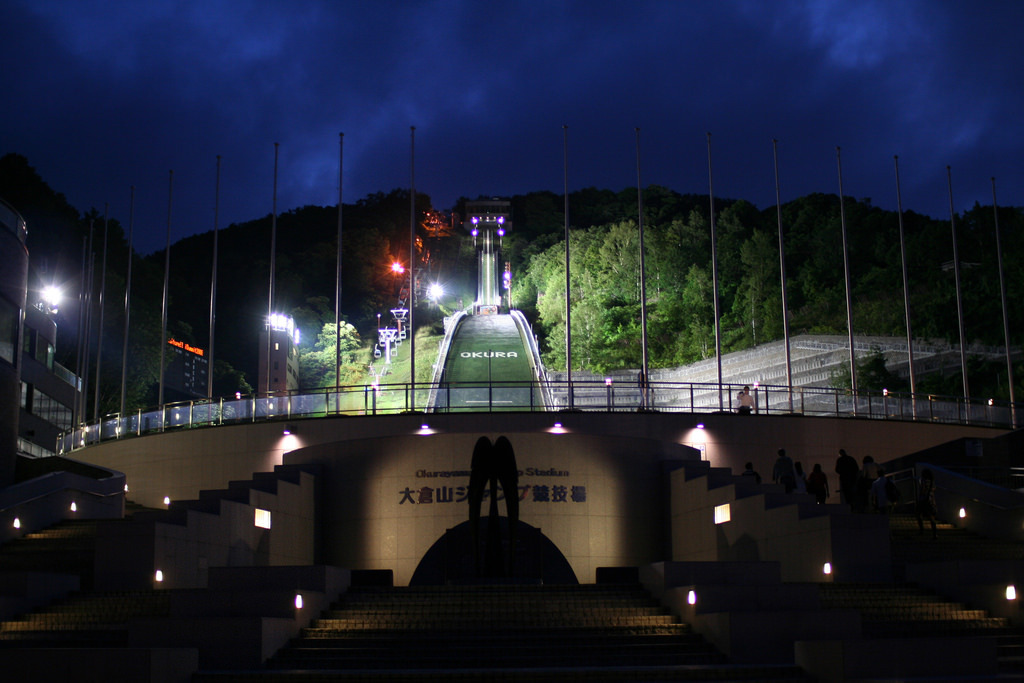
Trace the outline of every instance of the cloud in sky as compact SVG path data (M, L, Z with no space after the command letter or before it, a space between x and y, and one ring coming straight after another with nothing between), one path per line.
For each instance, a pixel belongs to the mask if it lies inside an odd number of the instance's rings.
M948 211L945 166L952 165L957 210L991 200L991 175L999 182L1000 203L1024 205L1020 113L1024 108L1024 62L1018 42L1024 23L1024 4L1013 2L861 2L804 0L696 2L522 2L493 5L466 0L358 3L323 0L262 1L7 0L0 8L5 34L0 82L8 104L0 114L0 153L23 153L44 178L81 210L110 202L112 214L126 222L129 185L137 186L136 220L141 251L159 250L166 221L169 169L175 169L173 237L213 228L215 154L223 155L221 225L267 215L272 207L273 142L280 143L278 209L337 202L339 132L344 132L344 193L346 202L410 184L410 126L415 126L416 188L449 209L459 196L509 195L544 189L562 192L562 125L568 125L570 189L593 186L619 190L636 184L635 127L641 127L641 179L687 193L708 192L706 133L711 131L716 195L749 199L762 208L775 202L770 140L778 137L783 199L814 192L837 192L835 146L842 146L845 193L895 209L892 156L899 153L905 207L940 217Z

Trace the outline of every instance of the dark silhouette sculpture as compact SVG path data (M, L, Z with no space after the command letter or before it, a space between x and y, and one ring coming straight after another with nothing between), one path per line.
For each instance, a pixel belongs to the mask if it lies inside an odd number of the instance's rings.
M512 576L516 542L516 529L519 517L518 480L518 471L512 446L507 437L501 436L493 443L486 437L480 437L475 446L472 459L468 499L470 507L469 519L473 540L473 553L478 577L491 577ZM484 557L484 566L481 572L479 528L481 503L488 482L490 486L490 499ZM504 493L508 523L509 544L507 563L503 556L498 508L498 483Z

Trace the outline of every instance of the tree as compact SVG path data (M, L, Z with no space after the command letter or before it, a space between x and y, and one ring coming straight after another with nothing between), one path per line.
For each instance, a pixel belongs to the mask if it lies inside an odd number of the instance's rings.
M300 389L307 389L335 386L336 344L340 355L341 371L339 384L344 385L360 384L363 378L363 369L356 359L356 355L362 344L360 337L355 327L345 321L341 321L336 332L333 321L324 324L313 347L300 352Z

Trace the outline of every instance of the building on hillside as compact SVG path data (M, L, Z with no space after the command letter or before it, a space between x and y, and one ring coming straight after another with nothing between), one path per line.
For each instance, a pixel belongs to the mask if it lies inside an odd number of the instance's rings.
M207 390L210 377L208 362L204 349L192 345L186 342L172 338L167 341L170 360L165 371L165 383L168 397L171 401L204 398L208 395Z
M12 482L15 468L19 417L18 395L21 378L22 355L18 352L22 343L22 329L27 291L28 255L26 246L27 228L24 220L16 210L0 199L0 263L5 264L0 270L0 488Z
M20 403L18 435L18 452L36 457L54 456L58 436L73 426L75 400L81 388L80 378L54 360L56 346L57 324L41 304L26 306L21 354Z
M276 314L270 317L265 328L260 333L259 377L257 391L270 393L297 390L299 386L299 356L298 352L299 332L292 317Z

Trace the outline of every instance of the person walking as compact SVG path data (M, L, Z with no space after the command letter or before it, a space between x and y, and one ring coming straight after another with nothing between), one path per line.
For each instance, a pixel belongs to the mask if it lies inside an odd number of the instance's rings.
M737 413L741 415L750 415L754 409L754 399L750 392L749 386L744 386L738 394L736 399L737 407Z
M777 450L777 459L773 468L773 481L782 484L787 494L792 492L796 487L794 465L792 459L787 456L784 447Z
M818 504L824 504L829 496L828 482L827 477L822 468L820 463L816 463L807 479L807 490L814 495Z
M923 523L925 519L929 520L933 540L937 538L936 523L935 485L933 472L928 468L924 468L918 483L916 499L916 514L920 534L924 534L924 527Z
M840 501L855 508L857 495L857 484L860 472L857 462L853 457L847 454L841 447L835 469L839 479Z

